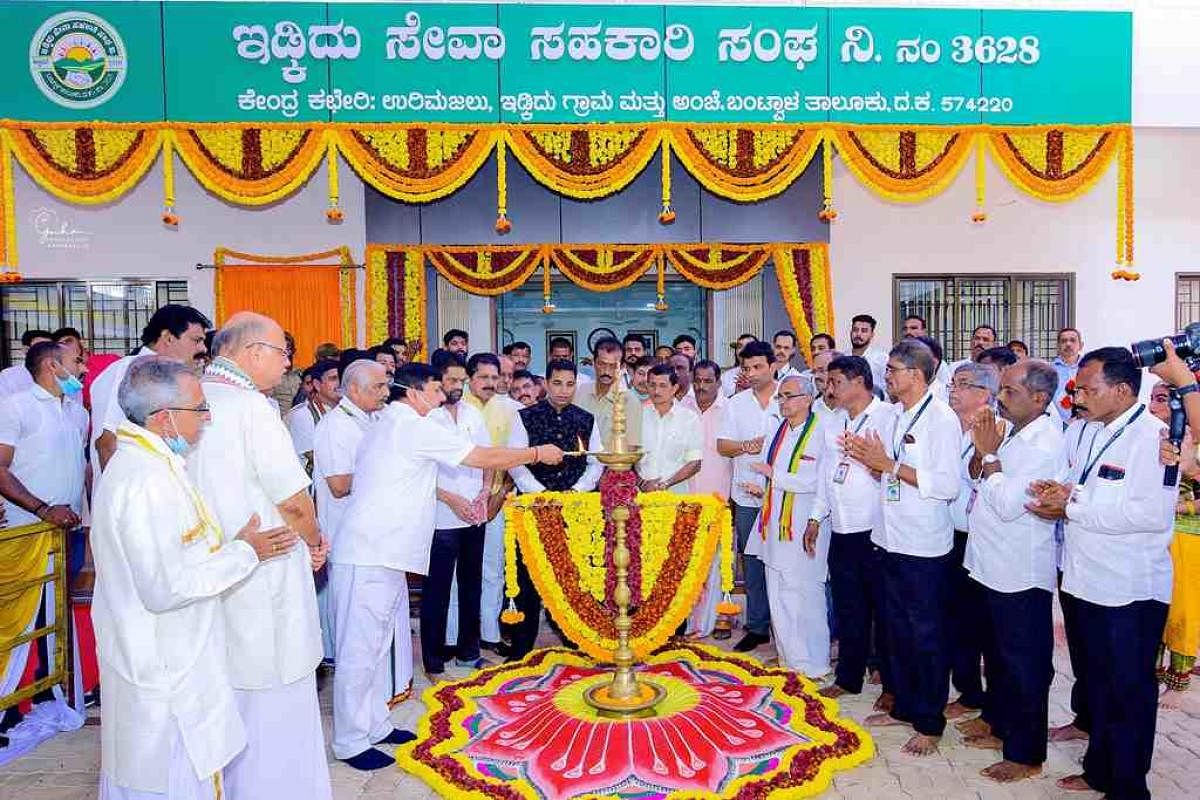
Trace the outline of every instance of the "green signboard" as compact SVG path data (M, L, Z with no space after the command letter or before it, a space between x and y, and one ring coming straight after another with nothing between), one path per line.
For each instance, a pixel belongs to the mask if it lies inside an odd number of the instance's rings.
M615 122L828 122L911 124L1106 124L1130 121L1132 15L1127 12L1077 12L941 9L757 7L727 5L567 5L420 3L191 2L13 2L0 4L8 80L0 117L34 120L292 121L514 123Z

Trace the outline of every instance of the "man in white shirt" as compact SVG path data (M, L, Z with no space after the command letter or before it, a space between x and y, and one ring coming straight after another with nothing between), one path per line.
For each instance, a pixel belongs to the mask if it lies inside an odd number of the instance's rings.
M445 674L450 654L444 644L453 647L453 668L471 670L490 665L480 657L480 602L484 541L484 531L493 472L469 466L439 463L437 475L435 529L431 545L429 570L423 583L420 622L422 660L427 675L435 681ZM490 447L492 441L482 413L469 403L462 402L467 376L466 360L455 353L434 361L433 367L439 370L445 401L429 413L429 418L479 447ZM449 637L447 628L452 582L455 589L455 628L453 638Z
M871 541L872 530L881 523L880 479L844 452L845 435L891 431L896 408L875 398L870 364L860 356L839 356L828 365L826 399L836 408L834 419L824 428L826 457L816 491L815 501L805 533L806 548L822 534L820 523L829 518L832 531L828 545L828 563L835 623L839 639L839 653L834 682L820 691L824 696L836 698L844 694L860 694L873 649L881 665L884 694L893 694L886 666L886 639L883 635L883 550Z
M725 397L730 397L749 386L749 380L741 367L741 353L745 346L759 340L753 334L745 333L738 337L734 345L734 364L722 371L722 391Z
M634 392L622 391L620 386L621 348L620 342L613 337L604 337L595 343L593 350L593 360L596 376L595 381L585 385L581 383L577 386L574 403L592 415L595 420L601 441L607 443L611 437L613 413L618 398L624 403L627 443L633 447L642 444L642 408Z
M357 457L353 493L333 542L331 581L337 622L337 667L334 679L334 755L358 770L382 769L394 763L393 757L371 746L380 743L402 743L414 738L410 732L393 729L389 714L389 647L396 632L394 619L408 619L407 571L427 575L436 521L436 488L438 464L493 470L531 463L558 463L563 451L550 445L517 449L482 447L427 417L446 400L438 375L428 364L409 363L397 370L396 381L404 391L399 401L390 404L370 437L365 438ZM411 500L403 515L395 513L398 496Z
M748 652L770 640L770 614L763 563L759 558L746 554L746 545L753 531L762 501L749 490L759 484L753 465L758 462L764 447L764 433L771 421L780 419L776 393L777 384L774 378L774 354L770 344L754 341L741 350L742 370L750 381L750 390L736 393L726 407L717 443L719 454L734 459L731 495L738 553L742 554L747 601L746 608L746 633L734 648L741 652Z
M92 377L90 392L92 421L91 442L92 479L94 486L99 480L101 471L115 448L115 430L125 419L117 402L117 391L125 372L135 357L153 354L170 358L197 370L206 352L205 333L212 323L193 307L168 303L156 310L141 333L142 347L134 355L123 357Z
M286 556L296 543L295 533L283 527L260 531L256 514L234 529L222 529L190 480L181 456L198 442L210 415L198 381L184 365L162 357L145 357L126 371L117 400L128 419L118 428L116 449L95 499L91 532L97 574L92 609L104 695L101 732L100 800L197 799L223 796L222 771L246 744L246 733L234 700L226 654L226 625L221 608L220 595L252 574L261 560Z
M797 351L796 334L790 330L781 330L775 333L772 342L774 358L775 381L782 382L785 378L795 375L799 375L800 371L793 366L792 361Z
M700 360L693 367L693 397L682 404L697 413L702 434L702 456L700 468L690 481L690 491L697 494L714 494L728 502L732 476L732 461L718 452L717 440L727 400L721 389L721 371L719 365L710 360ZM728 639L731 635L729 621L719 622L716 608L721 599L720 561L722 553L716 552L709 573L709 578L689 620L689 634L694 638L704 638L711 635L717 639Z
M188 456L188 471L224 529L232 529L254 513L269 527L287 525L297 532L307 547L296 547L285 557L272 561L225 595L223 603L227 621L231 677L238 706L248 733L247 748L228 766L227 775L230 796L286 797L290 800L329 800L331 790L316 692L315 671L323 656L313 574L324 563L328 545L320 534L306 473L296 457L283 420L264 394L276 386L289 364L283 328L267 317L243 311L231 317L213 339L213 361L207 366L202 384L213 420L200 444Z
M24 365L22 356L18 356L16 363L0 371L0 397L8 396L28 388L33 385L33 379ZM22 333L20 340L22 346L26 352L35 344L52 341L52 334L48 331L37 329L29 329Z
M949 615L951 650L951 683L959 696L946 707L946 719L954 720L983 708L984 690L980 664L983 654L983 639L979 624L984 612L982 591L964 567L964 555L968 546L969 510L976 496L975 481L969 466L976 451L972 438L972 426L982 410L992 411L999 386L999 373L995 367L970 361L959 366L953 375L949 390L949 405L957 416L961 432L961 440L958 463L960 486L958 496L950 507L955 536L952 557Z
M980 614L971 622L981 634L982 649L988 660L988 684L981 717L959 725L970 746L1003 749L1003 760L984 769L983 775L999 782L1011 782L1038 774L1046 757L1049 689L1054 672L1052 602L1056 580L1054 522L1040 518L1026 510L1029 483L1058 476L1063 465L1063 435L1058 417L1047 411L1058 383L1055 369L1044 361L1026 360L1003 370L998 396L999 411L1010 426L995 418L990 408L980 407L969 424L974 446L969 470L980 482L970 489L969 534L964 564L981 595Z
M1172 591L1172 564L1168 548L1172 537L1177 486L1163 486L1163 469L1158 456L1164 426L1137 401L1142 376L1128 349L1113 347L1091 351L1079 362L1074 406L1082 417L1065 432L1067 465L1065 481L1034 481L1029 488L1036 497L1029 510L1045 519L1066 519L1061 593L1075 597L1080 635L1087 664L1086 685L1091 722L1083 773L1059 780L1060 789L1098 791L1115 798L1150 798L1145 779L1153 756L1158 694L1155 666Z
M644 456L635 467L639 476L639 489L644 492L667 491L683 494L688 492L690 479L700 471L703 443L700 419L697 413L676 400L677 374L672 365L657 365L651 368L649 377L650 405L642 408L642 429L644 437Z
M910 724L915 731L904 747L904 752L926 756L935 752L945 725L944 709L949 688L949 645L947 611L949 596L953 528L949 507L959 493L958 459L962 435L955 414L946 404L934 397L928 385L934 370L933 355L925 344L905 339L892 348L886 368L887 393L902 407L891 432L846 435L846 452L868 468L881 474L882 522L872 531L872 542L884 550L885 625L890 677L895 693L894 708L866 719L872 725Z
M340 399L340 385L337 360L324 359L305 370L302 377L311 377L313 388L307 401L297 405L285 414L284 419L296 452L309 475L313 475L314 443L315 431L320 420L337 405Z
M850 334L852 347L851 354L865 358L871 366L873 379L875 387L883 387L885 383L885 367L888 360L888 352L885 348L872 345L877 323L874 317L868 314L858 314L853 317Z
M314 463L313 482L318 521L327 538L333 539L353 488L355 457L361 440L387 401L390 381L383 365L374 360L358 359L347 365L341 378L342 398L329 414L324 415L316 427L313 446ZM325 662L333 663L335 655L335 626L328 582L328 568L317 574L317 596ZM403 692L412 677L396 675L399 692ZM408 630L409 620L398 621ZM405 661L411 670L411 652Z

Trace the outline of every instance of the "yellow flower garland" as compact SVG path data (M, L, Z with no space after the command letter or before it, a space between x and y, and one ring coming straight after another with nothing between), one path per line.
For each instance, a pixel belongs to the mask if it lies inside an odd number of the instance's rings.
M16 247L15 195L12 177L13 162L10 149L9 136L7 132L0 130L0 268L0 276L7 276L6 282L14 282L20 278L17 268L18 264L18 255Z

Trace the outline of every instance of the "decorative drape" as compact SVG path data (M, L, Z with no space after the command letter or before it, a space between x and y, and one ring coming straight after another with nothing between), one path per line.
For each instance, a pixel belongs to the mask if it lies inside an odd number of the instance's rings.
M338 341L343 348L356 345L356 274L348 248L342 247L329 251L293 256L272 256L242 253L219 247L214 256L217 325L239 311L253 311L271 317L294 336L299 363L306 366L319 343Z
M395 335L424 340L426 324L425 263L462 290L489 297L520 287L541 269L548 314L555 310L549 298L549 271L551 267L574 283L592 291L613 291L626 287L653 269L658 269L660 308L665 309L662 284L666 265L691 282L710 289L729 289L758 275L769 260L773 260L790 319L805 350L813 332L832 330L833 314L827 243L724 244L720 243L651 244L557 244L449 246L386 244L367 245L367 339L373 343Z
M1091 126L965 127L820 124L707 125L701 124L484 125L295 123L266 126L228 123L192 124L23 123L0 122L7 148L42 188L71 203L103 203L118 199L138 182L161 151L169 164L175 152L206 189L229 202L252 206L275 202L301 187L325 161L331 201L325 217L333 224L344 219L338 201L337 168L343 158L366 183L403 202L428 203L448 196L469 181L495 152L497 160L497 232L507 234L514 226L507 207L507 158L510 153L541 185L575 199L599 199L624 189L661 153L662 205L652 210L665 225L677 218L671 203L671 162L677 159L708 192L739 202L756 202L782 192L804 172L819 150L822 154L824 197L817 216L830 223L837 217L830 178L833 151L840 153L851 174L881 197L896 202L920 202L944 190L976 154L976 206L969 219L984 223L983 159L986 152L1018 189L1043 201L1063 203L1093 188L1114 161L1118 163L1115 277L1133 279L1133 134L1130 125ZM176 226L172 180L164 180L164 223ZM9 232L4 264L15 264L15 249ZM12 222L12 196L3 196L3 219Z
M50 551L54 542L53 528L42 522L5 531L19 537L0 542L0 643L9 643L26 633L37 614L45 586L40 583L17 591L15 587L46 575L49 564ZM0 649L0 696L11 693L21 675L11 676L9 670L13 649ZM13 662L14 671L22 669L24 664L18 665ZM19 535L18 531L28 531L28 535Z

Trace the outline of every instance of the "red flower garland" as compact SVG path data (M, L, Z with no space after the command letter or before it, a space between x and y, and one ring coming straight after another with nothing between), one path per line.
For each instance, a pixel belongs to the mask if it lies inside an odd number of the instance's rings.
M639 507L635 500L638 492L636 473L631 470L622 472L606 470L599 483L602 506L606 520L605 535L605 605L612 611L616 611L614 596L616 585L615 570L613 566L613 555L615 548L615 525L612 519L612 510L622 504L630 510L630 516L626 526L626 542L630 555L629 573L627 579L631 595L631 606L636 608L642 602L641 571L641 549L642 531Z

